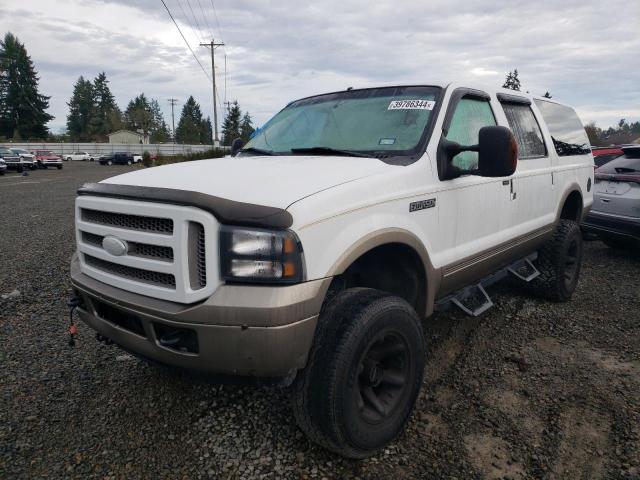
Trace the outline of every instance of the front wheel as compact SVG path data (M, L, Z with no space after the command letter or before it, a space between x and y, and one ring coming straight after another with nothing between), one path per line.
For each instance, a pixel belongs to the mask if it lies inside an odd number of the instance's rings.
M70 161L73 159L71 157L66 157L68 158L65 160Z
M132 165L132 161L130 160L128 160L127 163L128 166L131 166Z
M406 426L422 384L425 354L421 324L413 308L405 300L376 290L360 288L344 291L333 299L320 316L313 346L305 369L299 373L292 387L292 406L297 423L310 439L326 448L349 458L363 458L371 455L396 438Z
M107 160L107 165L110 166L114 165L113 164L113 163L110 159L108 162Z
M60 170L64 167L62 165L58 165L57 168L59 170Z
M563 219L559 223L553 236L538 252L537 267L541 274L530 283L536 294L544 298L558 302L568 301L576 289L581 268L583 250L581 230L577 222Z

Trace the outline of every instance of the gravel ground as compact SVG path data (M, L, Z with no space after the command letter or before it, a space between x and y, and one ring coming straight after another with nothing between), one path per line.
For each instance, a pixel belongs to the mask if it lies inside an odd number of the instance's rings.
M73 202L76 188L86 181L96 181L129 168L66 162L64 170L36 171L26 178L11 173L0 179L0 268L0 478L459 478L640 479L640 259L608 249L601 242L586 242L582 279L571 303L552 304L533 299L516 287L502 284L491 288L497 306L480 319L444 313L425 321L426 341L429 357L423 391L407 431L380 455L363 461L347 461L309 443L294 424L284 391L276 388L217 386L147 365L114 347L97 343L91 330L81 324L77 347L69 349L65 332L68 320L65 300L69 290L68 261L74 249Z

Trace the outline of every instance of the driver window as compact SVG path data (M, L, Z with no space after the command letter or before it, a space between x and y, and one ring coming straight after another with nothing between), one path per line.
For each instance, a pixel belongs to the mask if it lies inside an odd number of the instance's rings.
M497 126L489 101L469 98L462 98L457 105L453 115L446 139L466 146L478 144L479 129L485 126ZM478 165L478 152L462 152L453 158L452 165L462 169L476 169Z

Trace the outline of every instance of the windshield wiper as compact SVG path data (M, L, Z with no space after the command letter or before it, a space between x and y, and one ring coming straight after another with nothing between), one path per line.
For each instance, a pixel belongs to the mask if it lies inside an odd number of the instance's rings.
M260 155L274 155L273 151L261 149L253 147L247 147L249 148L241 149L240 152L245 153L243 152L254 153Z
M377 158L372 155L357 152L348 150L343 150L331 148L332 147L314 146L316 147L300 148L292 148L291 151L293 153L307 154L330 155L350 156L354 157Z

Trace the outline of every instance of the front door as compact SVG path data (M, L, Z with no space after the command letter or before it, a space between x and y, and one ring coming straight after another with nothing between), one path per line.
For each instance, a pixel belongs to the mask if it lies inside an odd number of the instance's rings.
M494 248L508 240L504 233L506 225L505 215L508 210L510 198L510 179L481 177L476 175L464 175L457 178L440 181L444 189L439 196L439 221L440 231L437 235L443 268L442 294L465 285L475 280L473 272L483 270L492 262L492 257L497 254ZM464 145L474 145L478 143L479 129L485 126L495 126L497 123L490 97L483 92L461 90L453 92L446 116L443 134L449 140ZM477 169L478 157L477 152L462 152L453 158L453 165L462 169ZM482 266L480 270L474 266Z

